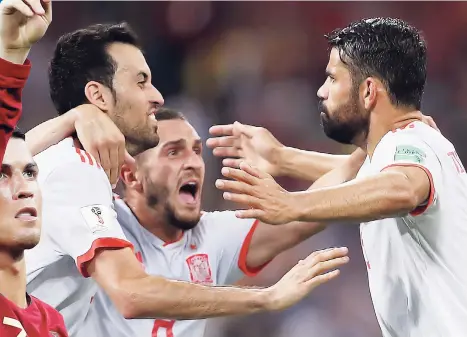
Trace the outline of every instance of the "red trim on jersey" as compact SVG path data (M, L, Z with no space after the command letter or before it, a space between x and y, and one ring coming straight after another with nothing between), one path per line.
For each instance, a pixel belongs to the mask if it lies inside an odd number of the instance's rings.
M403 125L399 127L397 127L391 130L393 134L394 133L398 131L403 130L408 127L412 129L413 128L416 126L412 123L415 123L415 121L412 121L405 124L401 124Z
M129 242L121 239L115 238L99 238L94 240L90 249L85 253L77 258L77 266L81 274L85 277L90 277L86 269L88 263L92 261L95 256L98 249L108 248L112 249L119 248L131 248L133 251L134 249L133 245Z
M89 163L92 167L93 164L93 161L91 156L88 152L84 151L84 152L87 157L89 161Z
M84 164L86 161L86 160L83 154L82 154L80 149L79 148L75 148L76 152L80 157L81 160Z
M255 276L268 265L270 261L269 261L262 265L254 268L250 268L247 264L247 259L248 253L253 235L256 229L259 224L259 220L255 220L241 247L238 263L239 269L247 276L251 277Z
M180 234L180 236L176 239L172 241L170 241L164 242L163 247L165 247L171 244L173 244L179 242L181 239L182 241L183 235L184 237L184 233L183 230Z
M380 171L382 171L390 167L400 166L405 167L417 167L423 170L427 175L429 179L430 185L430 191L428 199L428 202L424 205L416 207L414 210L409 213L409 214L413 216L417 216L423 214L432 204L434 200L435 193L435 189L431 172L425 167L421 165L408 163L395 163L385 167Z

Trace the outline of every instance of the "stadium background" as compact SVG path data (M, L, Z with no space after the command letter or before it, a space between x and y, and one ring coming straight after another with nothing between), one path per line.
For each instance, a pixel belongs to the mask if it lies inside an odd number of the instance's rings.
M64 1L54 3L54 20L46 36L32 51L33 70L24 93L24 116L20 125L26 130L55 115L48 93L47 66L57 38L61 34L92 23L126 21L132 25L143 41L154 84L164 95L167 106L178 108L188 116L204 139L211 124L239 121L267 127L286 145L335 153L350 151L325 138L321 130L316 105L316 91L323 81L328 54L323 34L357 19L376 16L391 16L405 19L423 31L428 43L428 83L423 104L424 113L432 115L442 130L454 143L462 160L467 161L467 149L464 145L467 117L464 111L467 106L467 43L465 39L467 20L467 3L451 2L268 2L74 2ZM371 337L380 336L369 295L365 268L361 252L357 226L332 226L331 228L276 259L256 279L244 280L244 284L268 285L275 281L301 257L314 250L330 246L347 245L351 250L351 264L344 268L340 279L320 288L299 305L282 313L264 314L247 317L213 320L209 325L207 337ZM219 175L219 161L211 156L209 149L205 154L207 174L204 192L205 210L231 208L212 184ZM306 183L282 179L283 185L292 190L307 188Z

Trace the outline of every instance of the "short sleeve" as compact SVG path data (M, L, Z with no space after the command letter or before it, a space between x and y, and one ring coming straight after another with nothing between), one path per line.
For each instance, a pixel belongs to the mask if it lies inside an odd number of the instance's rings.
M58 167L51 172L42 183L43 199L43 230L55 244L63 255L69 255L74 259L80 272L83 276L88 277L86 270L87 263L93 259L97 250L101 248L115 248L134 247L127 240L117 220L116 213L113 206L111 187L103 171L95 166L78 163L70 163Z
M441 187L442 179L441 164L439 158L433 149L423 140L422 136L418 135L415 130L400 130L387 135L376 148L370 165L377 171L383 171L389 167L400 166L412 166L421 168L428 176L430 183L430 192L428 200L409 214L415 216L420 215L429 209L432 205L436 204L437 196L437 191Z
M216 245L220 255L218 270L218 280L219 284L232 284L245 276L253 276L260 272L264 266L257 268L249 268L246 263L246 259L253 234L259 222L254 219L240 219L236 217L233 211L223 211L219 212L205 213L203 221L207 227L207 231L212 235L210 242Z

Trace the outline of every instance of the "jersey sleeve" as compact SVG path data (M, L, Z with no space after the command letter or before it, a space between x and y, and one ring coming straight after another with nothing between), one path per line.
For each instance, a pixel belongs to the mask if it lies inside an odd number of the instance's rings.
M207 229L212 235L211 240L218 248L219 253L218 280L219 284L231 284L246 276L254 276L262 270L264 266L256 268L248 268L246 260L252 237L259 221L252 219L240 219L236 217L233 211L224 211L219 212L208 213L205 215L208 227Z
M437 189L438 191L442 182L441 164L439 158L432 148L412 129L396 131L392 134L380 144L376 147L372 160L372 166L379 171L383 171L389 167L400 166L411 166L418 167L426 173L429 179L430 185L430 193L427 201L411 212L410 215L415 216L423 214L432 206L436 204L437 196Z
M21 116L22 110L22 92L30 72L31 65L28 59L24 65L15 64L0 58L0 142L0 161L2 163L7 143L11 135Z
M46 186L44 193L43 222L49 236L59 249L61 254L68 255L74 259L81 274L85 277L89 276L86 271L87 264L93 259L97 250L103 248L112 249L129 247L133 248L132 244L126 239L117 219L112 200L112 193L110 185L103 171L95 166L78 163L70 163L58 167L47 176L44 182Z

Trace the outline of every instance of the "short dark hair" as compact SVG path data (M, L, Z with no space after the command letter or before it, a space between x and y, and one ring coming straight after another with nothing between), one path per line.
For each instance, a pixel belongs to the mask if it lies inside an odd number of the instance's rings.
M179 111L168 108L163 107L158 110L156 114L156 119L157 121L170 120L178 119L182 120L186 120L185 116Z
M25 140L26 136L25 138L25 133L24 133L17 127L15 127L12 133L11 138L15 138L23 140Z
M349 66L354 81L359 82L366 77L373 76L381 80L385 86L393 104L413 107L420 110L422 97L426 81L426 44L419 31L402 20L393 18L372 18L354 22L345 28L335 30L326 36L330 48L337 48L342 61Z
M97 81L113 90L112 82L116 69L115 62L106 50L109 44L119 42L133 45L140 48L138 37L126 22L116 24L97 24L63 35L59 39L49 66L49 79L50 95L55 107L60 115L84 103L88 102L83 89L89 81Z

